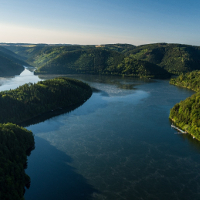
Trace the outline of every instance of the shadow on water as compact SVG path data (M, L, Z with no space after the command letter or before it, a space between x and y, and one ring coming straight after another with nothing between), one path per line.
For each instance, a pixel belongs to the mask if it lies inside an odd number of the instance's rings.
M191 148L195 150L199 153L200 153L200 143L197 139L193 138L190 134L177 134L184 140L185 140L190 144Z
M43 122L47 120L60 115L63 114L69 113L75 110L85 104L87 102L82 102L82 103L72 106L65 108L60 108L47 112L44 113L32 118L33 119L28 120L18 124L19 125L25 127ZM104 96L108 96L108 94L106 92L95 89L96 90L92 92L95 93L100 93L100 95ZM93 112L97 109L93 110L90 109L91 112ZM87 101L92 98L92 96L87 100Z
M66 108L59 108L55 110L49 111L32 118L32 119L25 121L21 123L19 123L19 125L24 127L36 124L41 122L45 122L44 121L53 117L58 116L62 114L71 112L82 105L84 104L82 103L80 104Z
M36 144L36 148L31 154L31 158L28 162L28 166L32 166L25 171L31 178L31 185L30 189L25 191L25 200L43 200L45 199L52 200L86 200L90 199L92 194L99 193L92 186L88 184L86 179L75 171L76 169L70 166L71 161L72 163L72 158L57 149L51 145L45 140L39 137L35 137ZM30 195L34 193L34 196Z

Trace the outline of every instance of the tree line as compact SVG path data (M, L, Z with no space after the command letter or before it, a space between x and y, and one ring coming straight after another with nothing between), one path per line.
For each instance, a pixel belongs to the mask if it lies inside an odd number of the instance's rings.
M0 169L0 199L5 200L24 200L23 196L25 191L25 185L28 189L30 185L30 177L26 174L24 170L27 166L27 157L34 148L34 138L32 132L24 128L14 124L10 123L0 124L0 164L1 162Z
M178 126L189 133L193 135L196 139L200 140L200 90L199 86L200 82L200 71L193 71L193 72L182 74L178 77L170 80L170 83L175 85L188 88L198 92L193 95L185 100L178 103L170 110L170 114L169 118Z

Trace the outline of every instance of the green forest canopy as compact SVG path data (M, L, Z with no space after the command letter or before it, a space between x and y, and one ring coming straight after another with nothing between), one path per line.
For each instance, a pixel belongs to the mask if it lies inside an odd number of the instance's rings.
M87 100L91 96L92 92L91 88L86 84L80 81L72 79L66 78L57 78L53 79L44 81L40 81L34 84L30 83L21 86L14 90L0 92L0 106L1 104L0 111L1 115L0 116L0 123L12 122L18 124L25 121L37 116L43 113L60 108L64 108L80 104Z
M35 73L80 73L121 75L139 77L164 78L168 78L169 74L179 74L196 70L200 70L200 47L196 46L178 44L156 43L154 44L150 44L138 46L127 44L111 44L94 46L96 45L58 45L36 44L1 44L5 47L19 56L25 61L38 69ZM128 60L131 62L126 62ZM162 71L159 69L162 68Z
M26 174L24 170L27 166L27 157L34 148L34 138L32 132L24 128L10 123L5 124L0 124L0 164L1 162L0 169L0 200L23 200L24 190L25 185L28 189L30 185L30 177Z
M81 57L75 60L70 62L70 66L68 66L69 62L65 63L65 67L64 66L62 70L65 74L67 70L65 68L73 65L74 67L73 71L84 72L77 65L79 61L84 61L81 68L84 66L91 69L90 74L95 72L91 67L91 62L85 60L81 58L83 55L89 58L90 53L96 51L96 56L92 56L96 59L96 65L102 65L102 61L98 63L98 49L101 53L104 49L106 53L101 54L100 60L106 61L110 56L114 59L115 63L115 71L112 71L113 67L112 63L104 62L102 68L108 68L106 73L115 74L121 75L122 71L118 71L117 68L125 58L128 59L137 60L137 62L144 61L153 64L158 67L164 69L170 73L175 74L179 74L183 72L189 72L195 70L200 70L200 47L196 46L178 44L158 43L154 43L156 44L151 44L136 46L128 44L117 44L97 45L99 46L91 45L54 45L40 44L36 45L30 44L6 44L6 48L12 51L22 58L31 65L37 67L46 67L50 65L60 65L64 63L60 60L66 60L70 52L73 54L77 54L81 53ZM132 68L139 67L133 61L134 65L124 66L123 71L128 71L127 68ZM48 72L40 68L37 73L52 73L52 68L48 68ZM158 68L157 68L150 74L154 74ZM124 59L117 59L117 55L118 56ZM135 76L141 76L136 73ZM114 52L119 53L114 55ZM145 70L144 69L142 75L144 74ZM98 74L103 72L99 71ZM86 65L89 63L89 66Z
M199 88L200 82L200 71L194 71L189 73L180 75L179 77L171 79L170 83L175 85L188 88L198 92L193 95L185 100L178 103L170 110L170 119L174 121L176 125L185 130L199 140L200 140L200 92Z
M149 62L135 59L129 57L125 57L124 54L114 51L112 51L100 48L91 48L93 49L70 51L71 52L66 52L62 54L51 60L44 65L38 68L35 72L36 74L47 73L62 74L77 73L92 74L115 75L121 75L137 77L158 78L169 78L170 74L165 70L161 68L156 65Z

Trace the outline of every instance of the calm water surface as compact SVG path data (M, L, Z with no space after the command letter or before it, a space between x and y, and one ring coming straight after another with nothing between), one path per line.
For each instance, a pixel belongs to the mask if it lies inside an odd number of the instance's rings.
M70 113L63 114L40 123L25 128L34 132L36 144L36 148L29 157L27 173L31 178L31 188L25 192L25 200L42 200L46 199L51 200L66 200L92 199L119 200L124 199L143 200L177 200L200 199L200 147L199 142L186 135L176 134L176 131L170 127L170 123L168 119L169 113L174 104L193 94L193 92L188 90L169 85L168 81L146 81L135 79L115 77L83 76L75 77L88 83L93 87L97 88L99 92L93 94L91 98L83 105ZM31 72L25 71L28 75L15 77L9 80L5 79L0 89L5 88L14 81L27 80L27 76L29 81L52 78L48 76L40 77L34 76Z

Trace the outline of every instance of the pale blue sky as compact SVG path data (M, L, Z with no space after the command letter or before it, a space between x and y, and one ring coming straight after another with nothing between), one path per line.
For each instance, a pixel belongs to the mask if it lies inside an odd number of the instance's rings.
M109 0L33 0L0 0L0 42L17 42L40 43L55 43L78 44L95 44L118 43L127 43L137 45L149 43L163 42L189 44L200 46L200 11L200 0Z

